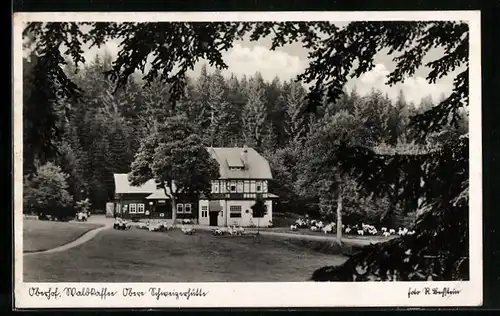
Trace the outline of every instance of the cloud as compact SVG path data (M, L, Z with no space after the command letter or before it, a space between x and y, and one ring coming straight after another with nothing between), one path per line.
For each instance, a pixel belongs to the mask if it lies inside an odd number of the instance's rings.
M259 44L252 46L237 42L231 49L223 53L223 59L229 67L223 71L223 75L228 76L233 73L238 77L254 75L256 72L260 72L266 81L270 81L277 77L283 81L292 79L306 68L308 60L278 49L273 51L265 46ZM446 97L452 90L455 72L443 78L435 84L428 83L423 76L417 75L407 79L402 83L391 86L386 85L388 75L391 71L389 67L394 66L393 62L383 57L377 58L379 63L370 71L362 75L358 78L349 80L345 87L350 91L354 86L361 95L369 94L372 89L379 90L388 95L391 99L396 100L400 90L402 90L408 102L414 102L417 106L423 97L431 95L434 101L438 101L444 93ZM97 54L109 53L115 59L119 51L119 41L113 39L100 48L95 47L85 50L84 56L87 62L92 61ZM188 74L196 78L200 73L203 64L209 65L207 61L202 60L195 65L194 69ZM208 72L214 72L214 67L208 67ZM421 68L417 73L422 74Z
M106 44L99 47L95 46L89 49L84 49L84 51L83 55L86 61L86 63L93 61L97 55L102 56L107 53L111 56L113 60L117 57L119 50L119 41L115 40L111 40L106 42Z
M253 76L257 71L261 73L264 80L269 81L273 80L277 76L281 81L292 79L306 68L307 62L299 57L280 50L273 51L266 47L261 45L257 45L252 47L248 47L239 43L235 43L231 49L223 53L223 59L229 68L223 71L224 76L228 76L233 72L237 77L248 76ZM119 51L119 42L116 40L108 42L100 48L95 47L85 50L84 56L87 62L93 61L96 55L101 55L107 52L115 59ZM199 75L203 64L207 64L208 72L212 72L216 69L208 66L207 60L201 60L195 65L194 69L188 73L195 77ZM152 60L151 55L149 60Z
M242 77L243 75L250 76L254 75L256 72L260 72L264 80L270 81L277 77L283 81L293 79L298 74L302 72L306 67L306 63L298 57L279 50L272 51L266 47L258 45L250 48L237 43L231 49L223 54L223 59L228 66L227 70L223 71L224 75L234 74L238 77ZM206 62L202 61L196 65L192 75L197 76L202 66ZM208 67L209 73L215 69Z
M379 90L388 95L391 99L396 100L400 90L402 90L408 102L414 102L417 106L423 97L431 95L434 101L439 101L442 95L447 96L451 93L453 86L453 81L454 73L437 81L436 84L430 84L423 76L415 76L408 78L403 82L392 86L386 85L387 80L387 76L390 72L383 63L378 63L372 70L360 76L359 78L350 80L347 84L347 89L350 90L355 86L357 91L360 95L365 95L370 93L372 89Z

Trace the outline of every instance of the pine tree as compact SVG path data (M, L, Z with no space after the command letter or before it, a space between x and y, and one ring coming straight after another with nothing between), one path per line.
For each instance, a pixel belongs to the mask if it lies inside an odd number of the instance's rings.
M239 81L237 77L232 73L228 82L228 98L230 105L229 111L231 111L231 121L228 123L230 132L229 141L229 145L232 146L243 145L243 139L241 123L242 119L242 114L247 100L245 96L245 92L246 86Z
M205 131L209 131L210 124L211 120L211 110L208 102L210 97L210 83L211 77L208 73L206 64L204 64L201 69L201 73L196 82L195 88L196 94L195 100L196 104L195 110L197 111L194 114L196 118L195 122L199 125L201 130ZM202 138L207 139L209 135L205 134Z
M304 138L307 132L307 117L305 114L306 105L305 100L306 93L305 90L301 84L297 82L291 82L289 91L285 97L286 108L285 125L285 130L287 137L289 141L296 141L300 140Z
M400 90L395 104L395 109L398 116L397 131L397 135L398 139L404 142L408 139L408 133L410 114L410 110L409 105L406 100L403 90Z
M285 105L283 93L283 86L279 78L276 76L272 81L272 82L266 85L266 97L268 113L268 119L270 123L270 131L274 132L275 146L284 146L286 142L285 125L286 106Z
M266 128L266 121L267 117L265 99L265 88L263 79L260 73L256 73L254 77L249 81L248 100L245 106L242 118L244 141L249 146L253 146L260 150L264 139L264 135Z
M231 132L230 127L230 123L234 121L231 111L230 104L227 100L227 89L225 80L220 71L221 70L216 70L214 74L211 75L211 79L209 85L209 91L208 104L210 108L210 122L208 140L208 145L216 147L225 147L229 145Z

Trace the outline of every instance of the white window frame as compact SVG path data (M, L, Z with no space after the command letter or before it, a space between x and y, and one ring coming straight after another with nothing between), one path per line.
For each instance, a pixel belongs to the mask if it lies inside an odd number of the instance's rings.
M237 183L235 181L231 181L229 185L229 189L230 193L236 193L237 191ZM234 191L233 189L234 186Z
M208 210L202 210L201 217L205 218L208 217Z
M230 217L235 218L241 218L242 216L242 209L243 209L241 205L230 205L229 207L229 211ZM239 210L238 212L234 211L231 211L235 208L238 208ZM241 216L235 217L231 216L234 214L238 214Z
M145 213L145 204L141 203L138 203L136 207L136 213L143 214Z
M184 204L180 203L177 203L176 208L176 213L179 214L183 214L184 212Z
M238 193L243 193L244 191L244 182L242 181L238 181L237 184L237 188L236 188Z
M129 208L128 206L129 212L129 214L136 214L137 212L137 204L135 203L129 203Z
M191 203L188 203L184 204L184 213L187 214L191 214L192 212L192 205ZM187 210L187 206L189 206L189 213Z
M262 182L260 181L256 181L256 192L260 193L261 191L262 193Z

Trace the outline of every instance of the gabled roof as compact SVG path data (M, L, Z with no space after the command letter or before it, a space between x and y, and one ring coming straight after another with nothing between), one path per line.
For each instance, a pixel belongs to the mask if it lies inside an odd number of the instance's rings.
M156 182L152 179L148 181L144 184L140 186L132 186L128 180L128 174L114 174L115 190L115 194L132 193L137 193L150 194L149 198L161 198L165 199L165 193L163 188L157 188ZM167 193L170 194L169 188L167 188ZM175 191L175 182L173 185Z
M153 200L162 199L160 200L167 199L171 199L171 198L170 194L168 195L166 195L164 190L162 189L157 189L157 190L145 198L149 200ZM170 193L170 190L167 187L167 193Z
M272 175L270 166L267 160L255 150L253 148L229 147L213 147L208 149L213 158L216 159L220 167L220 179L272 179ZM244 158L243 152L246 148L246 158ZM245 160L247 164L243 164Z
M271 169L267 160L252 148L239 148L235 147L233 148L207 148L212 157L219 163L220 169L220 179L272 179ZM128 174L114 174L115 194L136 193L150 194L149 199L166 198L163 189L158 189L154 180L152 179L140 186L132 186L128 180ZM242 151L246 149L246 157L242 157Z
M157 191L156 182L152 179L148 181L144 184L140 186L132 186L129 181L127 174L114 174L115 190L115 194L128 193L142 193L147 194L147 193L151 194L153 192Z

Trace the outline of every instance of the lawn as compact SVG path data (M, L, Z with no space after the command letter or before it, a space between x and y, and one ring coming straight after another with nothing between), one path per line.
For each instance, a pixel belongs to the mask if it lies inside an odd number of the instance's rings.
M88 231L101 226L100 224L80 223L60 222L49 221L31 220L23 220L23 252L31 252L47 250L66 244L76 239Z
M308 243L280 238L261 236L256 240L251 237L215 237L209 232L198 231L194 236L183 235L178 229L167 233L157 233L133 228L129 231L104 230L89 242L63 252L48 254L40 254L24 257L24 282L215 282L247 282L306 281L315 270L326 265L335 265L343 263L347 258L341 255L332 254L326 247L313 247Z

